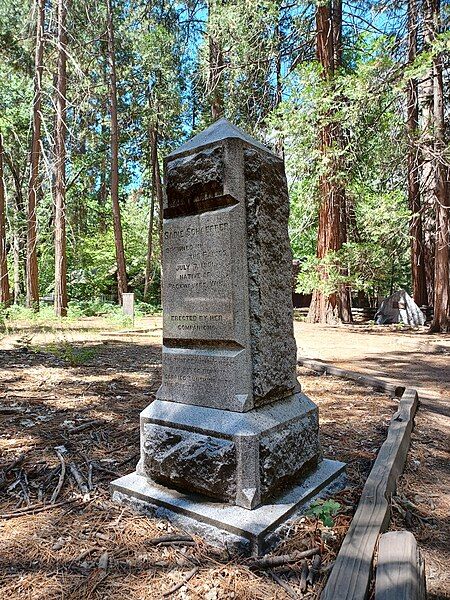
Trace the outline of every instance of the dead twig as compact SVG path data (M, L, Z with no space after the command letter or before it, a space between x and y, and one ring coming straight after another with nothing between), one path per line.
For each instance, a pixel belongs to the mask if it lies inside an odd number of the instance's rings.
M283 565L296 562L300 560L314 555L319 552L319 548L317 547L304 551L295 551L289 555L271 556L267 556L260 559L253 560L249 565L250 568L254 570L269 568Z
M317 553L313 558L311 567L307 578L307 582L313 585L318 577L320 572L321 562L321 556Z
M309 568L306 560L303 560L301 564L300 581L300 592L305 593L307 589L307 581L309 572Z
M268 573L277 584L285 590L289 597L295 600L299 599L298 598L298 595L288 583L284 581L277 575L272 571L269 570Z
M85 495L89 494L89 489L85 482L84 478L75 462L69 462L69 468L70 472L78 486L82 494Z
M169 534L167 535L155 538L152 538L147 542L152 545L157 545L168 542L192 542L194 541L192 537L188 535Z
M55 503L60 492L62 488L64 482L66 470L66 464L64 458L60 452L56 451L56 453L61 464L61 470L57 486L56 487L52 494L50 501L51 505Z
M95 419L97 420L92 420L73 427L67 429L67 432L71 434L76 433L78 433L90 428L96 426L104 425L106 423L105 420L101 419Z
M52 509L75 502L79 498L73 498L68 500L62 501L58 503L45 505L31 505L22 509L19 509L13 512L9 513L1 514L0 519L6 519L18 517L32 513L33 514L46 511Z
M167 597L179 590L182 587L191 579L192 579L199 570L199 567L195 567L190 571L188 572L181 582L175 585L171 588L165 592L163 593L163 597Z
M4 482L8 473L16 467L20 465L22 465L21 464L25 458L26 454L22 453L8 466L5 468L1 476L0 477L0 487Z

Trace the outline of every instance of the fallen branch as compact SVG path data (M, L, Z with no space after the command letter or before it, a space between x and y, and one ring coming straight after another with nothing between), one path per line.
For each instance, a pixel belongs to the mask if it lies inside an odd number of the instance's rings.
M62 488L64 482L66 470L66 466L65 461L63 457L60 453L61 452L56 451L59 461L60 459L61 466L61 470L59 478L58 483L51 497L50 502L52 504L54 504Z
M6 519L18 517L29 514L35 514L66 505L70 503L76 502L79 498L73 498L68 500L62 501L58 503L45 505L32 505L15 511L10 513L1 514L0 519Z
M303 560L301 565L300 582L300 592L305 593L307 589L307 581L309 572L309 568L306 560Z
M268 571L268 573L277 584L285 590L289 597L295 600L299 599L298 598L298 595L288 583L284 581L276 574L272 571Z
M188 535L179 535L173 534L171 535L167 535L155 538L151 538L148 543L153 545L157 545L169 542L169 543L176 542L192 542L194 541L192 537Z
M84 478L75 462L69 462L69 469L71 474L75 480L82 494L85 495L89 494L89 489L85 482Z
M307 578L307 582L313 586L320 573L321 561L321 556L317 554L317 555L314 556L312 560L312 564Z
M253 560L249 565L250 568L254 570L257 569L262 569L274 567L296 562L300 560L314 555L319 552L319 548L317 547L310 549L302 552L296 551L289 555L271 556L267 556L260 559Z
M182 581L163 593L163 597L167 597L179 590L182 587L191 579L192 579L199 570L199 567L195 567L190 571L189 571Z
M85 430L95 426L103 425L105 424L105 420L101 419L95 419L97 420L92 420L71 428L67 429L68 433L78 433Z

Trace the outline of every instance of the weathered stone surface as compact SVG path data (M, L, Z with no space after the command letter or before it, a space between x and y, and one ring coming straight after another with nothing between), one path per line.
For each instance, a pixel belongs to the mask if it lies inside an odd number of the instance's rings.
M233 236L236 232L236 207L167 220L164 230L164 277L163 302L164 308L163 321L165 338L205 340L235 340L237 336L235 329L235 308L233 300L233 273L232 268Z
M170 505L170 498L194 493L253 512L264 503L295 485L322 460L318 434L318 411L314 403L302 393L296 379L296 347L293 332L291 283L292 258L288 236L289 201L283 161L264 146L222 119L171 154L165 161L166 193L164 203L163 252L163 330L162 383L155 400L141 415L141 457L136 475L147 480L150 491L146 492L164 507ZM297 502L294 498L288 511L273 510L282 520ZM167 494L154 481L172 490ZM278 519L268 520L274 528Z
M134 293L124 293L122 297L122 306L123 314L127 316L129 316L134 319L134 307L135 309L134 302L135 298L134 297Z
M235 496L236 490L235 472L236 468L235 446L232 442L179 429L164 427L152 424L145 424L143 428L143 468L146 475L158 482L175 487L186 488L193 492L203 493L211 497L226 500Z
M229 410L243 411L251 407L251 374L249 368L249 354L245 349L209 348L187 348L169 347L165 345L163 349L163 383L158 392L158 398L162 400L181 402L194 405L204 405L206 397L210 406L225 407Z
M245 185L247 216L247 248L249 279L250 319L250 337L252 353L253 382L254 402L256 406L291 394L297 386L295 373L296 347L293 331L291 282L292 256L287 232L289 212L289 203L286 180L282 161L277 157L265 154L254 148L245 148L244 153Z
M221 146L211 147L192 155L176 159L167 163L166 173L167 183L167 199L166 216L184 215L202 210L210 206L214 206L214 198L223 195L224 185L224 148Z
M234 503L245 508L253 508L297 481L321 459L321 451L318 439L318 409L304 394L298 393L280 401L246 412L236 412L157 400L141 413L142 462L146 476L162 482L159 474L163 473L165 484L171 478L174 485L190 490L202 490L205 495ZM211 450L212 443L214 450L210 464L204 460ZM234 480L224 475L231 464ZM176 465L182 458L182 476L176 470ZM198 482L199 478L203 481L212 482L212 487ZM224 478L225 486L218 481L218 475ZM191 472L187 461L191 462Z
M318 437L319 429L317 408L306 414L303 418L294 421L262 438L260 444L260 472L261 498L265 500L280 494L283 490L299 480L301 475L304 475L315 467L321 458L321 450Z
M241 555L243 550L248 553L259 554L280 541L284 533L280 528L289 528L291 518L295 518L299 512L304 510L318 495L333 493L345 486L344 463L324 459L316 470L273 502L265 504L253 510L248 510L225 503L207 501L195 496L155 484L147 478L135 473L127 475L111 483L114 500L130 504L159 518L168 518L184 529L207 538L211 543L221 546L225 545L228 550L233 549ZM242 539L236 541L236 536Z

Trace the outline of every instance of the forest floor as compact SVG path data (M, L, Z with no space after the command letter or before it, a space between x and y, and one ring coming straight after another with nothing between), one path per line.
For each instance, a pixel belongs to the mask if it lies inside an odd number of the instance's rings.
M118 324L103 318L86 318L65 323L15 322L0 341L0 598L59 599L69 600L111 598L147 599L160 598L195 568L191 580L168 597L175 599L285 599L294 591L301 598L317 598L326 576L305 594L299 592L299 565L255 572L244 559L233 558L196 537L190 544L155 545L154 539L177 531L165 521L147 518L111 502L107 486L112 479L132 471L138 459L139 435L139 412L153 399L161 378L161 317L137 320L134 332L118 332ZM379 375L420 388L424 399L417 415L412 444L394 505L392 527L412 530L426 558L429 599L450 598L449 470L448 465L449 431L449 338L396 329L365 326L321 327L296 322L295 327L300 355L332 362L347 369ZM371 465L384 438L397 403L385 395L344 379L317 375L304 368L298 370L303 389L320 407L321 437L325 455L348 463L348 487L334 498L342 505L331 529L308 517L299 518L285 542L274 553L278 555L320 546L325 567L333 561L348 526ZM68 469L71 462L91 489L82 493ZM67 472L63 481L56 448L67 450L63 456ZM27 515L27 507L45 503L45 511ZM53 508L49 509L50 498L61 481L62 486ZM289 592L279 584L291 586Z

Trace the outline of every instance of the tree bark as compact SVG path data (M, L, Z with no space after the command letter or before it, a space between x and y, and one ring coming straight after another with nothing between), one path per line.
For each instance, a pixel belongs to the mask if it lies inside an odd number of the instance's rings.
M7 259L6 228L6 203L3 170L3 141L1 133L0 135L0 303L4 306L8 306L11 300L9 282Z
M147 250L146 267L144 287L144 300L147 299L149 286L151 282L152 263L153 245L153 232L154 216L156 187L156 163L158 159L157 154L157 124L151 123L149 128L150 150L150 159L152 176L151 199L149 219L148 238Z
M112 206L116 256L117 268L118 292L119 303L121 304L123 295L128 290L127 281L126 268L121 221L119 198L119 176L118 153L118 141L119 137L118 128L117 99L116 67L115 58L115 48L113 20L112 0L106 0L107 4L108 55L109 69L109 86L111 129L110 143L111 145L111 172L110 183Z
M430 332L446 332L450 330L450 272L449 268L450 252L450 206L448 174L449 168L445 161L445 135L444 96L442 66L443 58L441 53L434 57L433 64L433 100L434 136L435 196L436 230L435 251L434 302L434 317L430 328ZM434 35L438 30L440 15L439 0L433 0L433 11Z
M42 86L44 39L45 0L37 0L37 12L36 35L34 89L33 113L32 138L30 160L30 172L28 192L27 223L27 257L26 266L27 295L26 302L28 307L39 311L39 294L37 248L37 219L36 212L39 171L41 136L41 108Z
M14 215L12 228L13 232L13 297L14 303L18 303L25 291L26 279L26 235L25 226L26 222L25 205L22 189L23 180L26 174L21 174L20 169L13 161L10 155L4 151L4 157L13 178L15 188L14 199Z
M221 75L224 68L223 53L220 41L219 41L212 31L208 34L209 52L209 61L208 82L207 86L210 99L212 120L215 121L224 115L224 96ZM209 19L212 12L212 6L215 0L209 0L208 5Z
M70 0L58 0L58 65L56 95L56 121L55 144L55 278L54 301L55 314L60 317L67 316L68 299L67 294L67 267L66 244L66 221L65 217L66 203L66 135L67 127L66 118L67 114L66 107L67 76L66 69L67 33L66 26L67 4Z
M420 165L417 138L419 121L418 86L416 79L409 79L407 86L407 116L408 150L407 162L408 166L408 199L411 216L409 229L410 237L412 285L412 292L415 302L420 306L428 304L428 297L426 283L423 230L420 191ZM408 7L408 61L411 65L416 58L417 48L417 33L418 21L417 0L409 0Z
M433 89L433 66L429 70L419 83L420 123L421 127L420 149L421 153L420 160L420 187L424 245L423 250L424 256L428 304L434 304L435 237L435 200L434 135L433 130L434 126ZM434 0L423 0L422 4L423 16L423 36L424 50L430 50L434 37Z
M333 122L333 114L331 113L327 124L322 127L319 136L320 151L330 164L325 173L320 176L319 185L320 200L317 251L317 258L322 261L331 251L338 251L347 238L346 217L346 203L345 192L339 171L342 167L341 160L332 155L336 150L332 147L341 144L342 131L339 122ZM340 65L342 53L342 3L338 1L332 5L331 1L316 7L316 56L322 67L322 75L325 80L332 83L335 71ZM324 323L348 322L352 320L349 290L343 285L339 285L337 291L330 294L318 289L313 292L308 318L309 322ZM329 276L326 267L319 266L319 276L325 284Z

